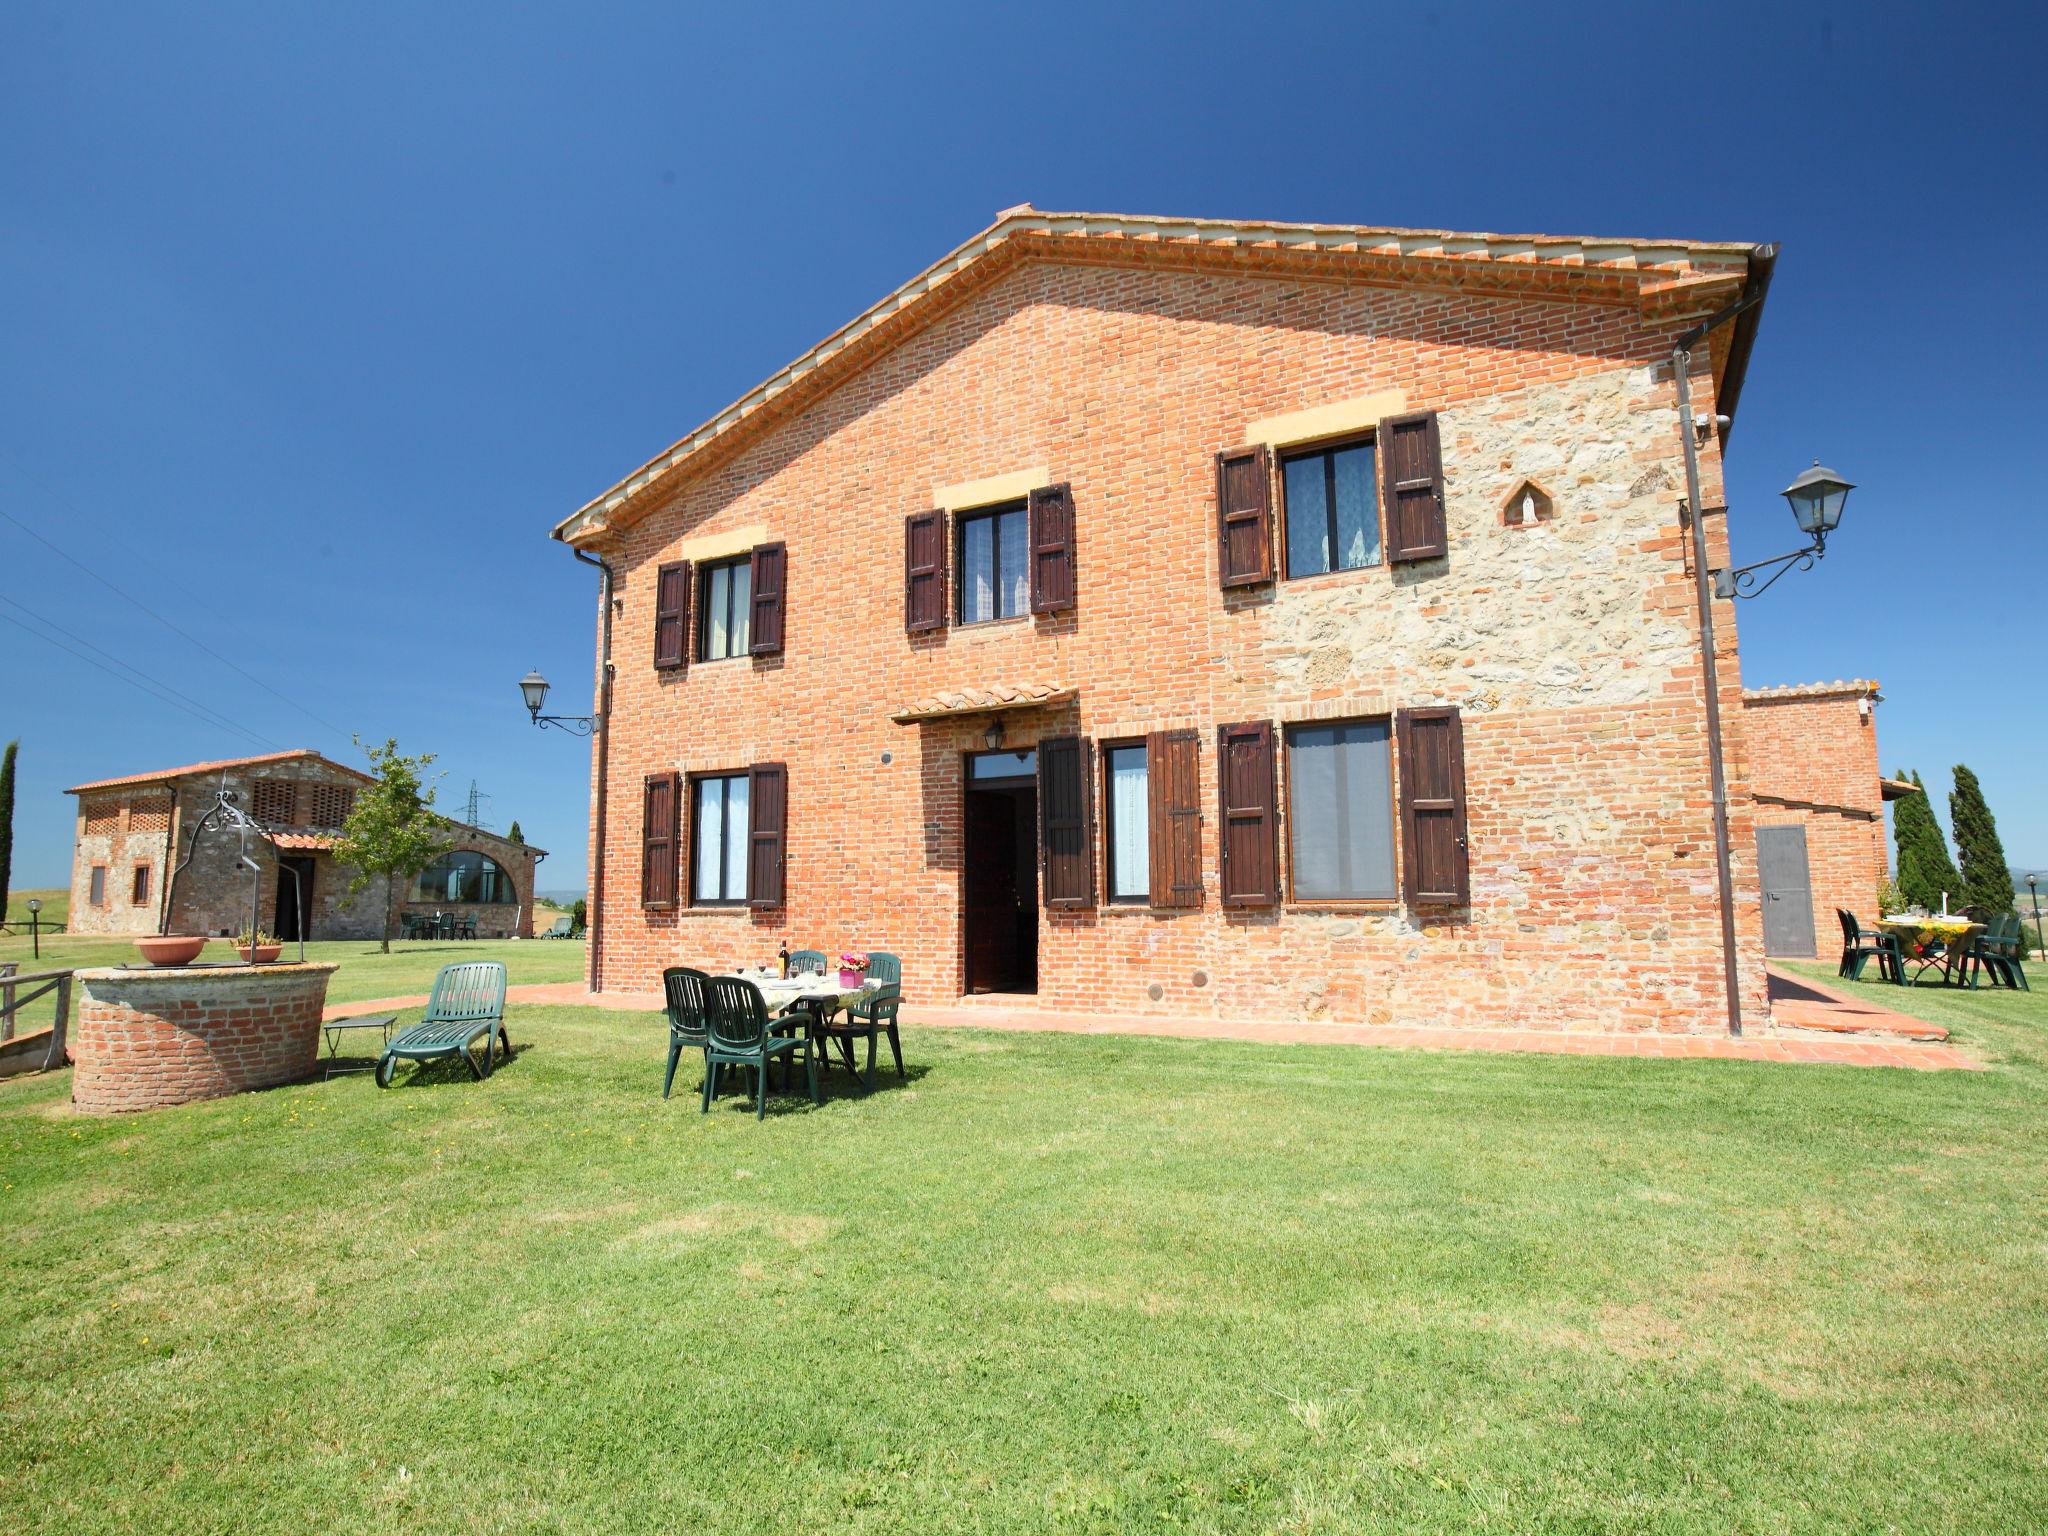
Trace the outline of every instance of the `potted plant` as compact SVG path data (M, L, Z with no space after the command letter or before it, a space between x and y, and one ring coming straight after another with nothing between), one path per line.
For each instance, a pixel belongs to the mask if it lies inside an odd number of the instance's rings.
M144 960L157 967L183 966L197 958L204 948L206 941L205 936L171 935L157 935L136 937L135 946Z
M261 964L275 962L281 954L282 943L277 937L259 929L244 929L237 937L234 945L245 964Z
M850 989L864 985L865 975L871 961L866 954L854 953L842 953L839 957L839 978L841 986Z

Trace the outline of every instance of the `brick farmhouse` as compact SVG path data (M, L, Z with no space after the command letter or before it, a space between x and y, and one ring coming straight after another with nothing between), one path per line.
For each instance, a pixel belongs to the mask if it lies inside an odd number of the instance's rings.
M366 775L307 750L295 750L105 779L70 788L78 799L69 931L88 934L234 934L249 926L253 896L259 925L287 939L297 939L303 909L307 939L372 939L385 934L387 891L381 876L350 901L347 889L354 870L333 859L331 849ZM448 850L389 905L392 913L445 911L476 919L478 937L531 937L535 866L546 852L463 823L447 822ZM208 831L192 849L191 830L212 807L223 784L271 837L277 852L253 836L246 851L260 865L261 888L240 860L243 840L233 832ZM192 861L171 880L189 850Z
M593 988L646 990L669 963L721 970L792 948L891 950L903 959L909 997L1189 1016L1712 1032L1726 1022L1702 682L1671 359L1675 334L1767 281L1774 248L1043 213L1024 205L996 222L559 525L555 535L603 563L590 978ZM1740 1003L1747 1021L1768 1022L1734 615L1723 601L1715 613L1731 781ZM1696 353L1690 382L1700 417L1734 417L1759 308ZM1708 533L1722 564L1721 429L1701 446Z

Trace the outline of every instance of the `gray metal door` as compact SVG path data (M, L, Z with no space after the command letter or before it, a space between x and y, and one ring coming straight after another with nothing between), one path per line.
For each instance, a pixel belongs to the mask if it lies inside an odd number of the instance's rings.
M1816 953L1811 887L1805 830L1802 826L1759 827L1756 832L1763 899L1763 928L1766 955L1785 957L1813 957Z

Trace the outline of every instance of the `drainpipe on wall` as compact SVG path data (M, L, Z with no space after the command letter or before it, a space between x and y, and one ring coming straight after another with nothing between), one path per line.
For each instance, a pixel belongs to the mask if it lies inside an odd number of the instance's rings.
M604 559L570 545L571 552L579 561L594 566L601 572L601 599L602 615L600 669L595 713L596 775L593 810L593 856L589 873L590 892L587 914L588 942L587 991L598 992L602 973L602 955L608 774L608 726L613 684L612 646L615 572Z

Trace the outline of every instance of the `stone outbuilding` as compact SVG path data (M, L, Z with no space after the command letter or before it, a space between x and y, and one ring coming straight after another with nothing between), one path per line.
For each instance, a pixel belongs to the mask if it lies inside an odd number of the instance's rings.
M475 918L477 937L531 937L535 868L546 852L456 820L446 822L449 849L391 901L380 877L351 900L347 890L354 871L334 859L331 851L368 775L301 748L99 780L70 788L78 801L69 929L76 934L234 934L249 925L253 898L259 925L287 940L308 939L374 939L384 935L387 910L394 933L402 912L452 912L460 919ZM224 786L270 836L277 850L251 837L246 851L261 873L241 865L242 839L234 832L209 832L191 849L191 833Z
M1860 679L1745 690L1742 715L1754 802L1765 950L1773 957L1797 958L1836 953L1839 937L1837 909L1851 911L1867 926L1877 912L1879 888L1889 869L1884 803L1920 791L1913 783L1881 777L1874 711L1883 698L1876 681Z

